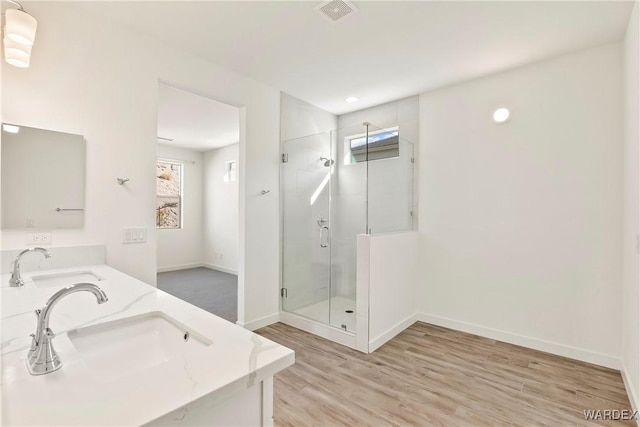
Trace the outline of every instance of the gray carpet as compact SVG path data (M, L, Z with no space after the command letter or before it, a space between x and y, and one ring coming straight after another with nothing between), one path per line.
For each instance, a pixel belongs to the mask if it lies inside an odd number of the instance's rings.
M174 296L225 319L235 323L237 319L237 276L202 267L162 273L158 273L157 278L158 288Z

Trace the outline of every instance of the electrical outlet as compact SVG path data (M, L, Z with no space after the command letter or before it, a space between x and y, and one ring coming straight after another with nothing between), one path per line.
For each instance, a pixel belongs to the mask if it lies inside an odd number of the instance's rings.
M124 244L141 243L145 243L147 240L147 231L145 227L133 227L129 228L125 228L121 231L123 232L122 237L122 243Z
M38 233L26 233L26 245L46 245L52 243L52 232L40 232Z

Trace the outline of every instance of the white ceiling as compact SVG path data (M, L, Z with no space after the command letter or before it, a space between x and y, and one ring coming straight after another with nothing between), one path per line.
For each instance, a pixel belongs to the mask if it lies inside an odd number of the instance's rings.
M205 151L239 142L239 109L234 107L166 85L160 83L159 88L158 126L158 137L173 139L171 142L162 140L157 141L166 145L200 151Z
M511 1L455 1L443 2L421 1L356 1L357 12L334 25L314 10L320 1L283 1L171 2L161 1L127 2L81 2L82 6L120 24L194 53L337 114L348 112L555 56L571 51L622 39L632 6L630 2L608 1ZM351 104L343 101L348 96L357 96L361 101Z

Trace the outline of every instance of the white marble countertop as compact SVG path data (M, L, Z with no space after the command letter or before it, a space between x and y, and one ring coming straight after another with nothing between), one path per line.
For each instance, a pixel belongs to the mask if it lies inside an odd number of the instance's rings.
M295 362L293 351L189 304L105 265L23 273L25 287L13 288L8 286L9 275L0 276L2 332L0 342L2 362L2 425L30 425L51 426L94 425L117 426L145 424L205 396L221 401L258 383ZM160 310L214 343L177 360L171 360L121 378L107 378L100 372L89 369L67 335L68 330L132 316ZM57 288L37 288L30 277L35 275L91 270L105 279L98 284L110 298L107 303L98 305L94 295L87 292L74 293L62 299L52 310L50 326L56 335L52 343L63 361L62 369L45 375L31 376L26 367L26 357L36 325L34 310L41 308ZM126 360L114 360L113 363L126 363Z

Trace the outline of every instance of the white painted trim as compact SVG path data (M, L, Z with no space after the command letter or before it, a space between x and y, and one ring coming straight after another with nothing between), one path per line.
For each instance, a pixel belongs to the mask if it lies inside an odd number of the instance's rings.
M262 401L262 427L273 427L274 425L273 409L274 405L274 377L270 375L270 377L262 381L261 385L262 385L261 395Z
M202 267L238 276L238 271L236 270L212 264L204 263L188 263L190 264L185 264L163 267L158 267L157 270L158 273L183 270L188 269Z
M280 322L296 328L346 346L355 349L356 347L356 338L355 334L338 329L325 324L308 319L291 313L281 312L280 315Z
M386 343L402 332L418 320L418 315L419 314L415 313L383 333L369 341L368 346L369 353L373 352Z
M173 265L174 266L158 267L156 272L161 273L166 272L183 270L188 269L200 267L205 266L201 263L187 263L189 264Z
M469 333L488 338L529 348L586 362L618 370L620 369L620 360L616 357L545 340L490 328L482 326L426 313L418 313L417 320L423 322Z
M633 387L633 383L627 373L627 370L622 360L620 360L621 374L625 388L631 404L631 408L634 412L639 410L638 405L638 397L635 393L635 391ZM640 426L640 419L636 419L636 425Z
M238 275L238 271L237 270L217 265L206 263L202 263L201 266L214 270L226 273L235 275L237 276Z
M258 319L247 322L243 322L237 321L236 324L242 327L251 331L254 331L263 327L265 327L280 321L280 316L279 312L274 314L268 315Z

